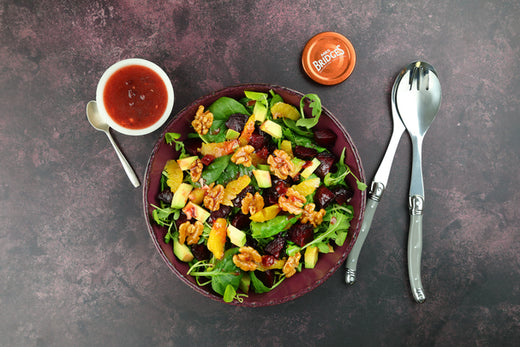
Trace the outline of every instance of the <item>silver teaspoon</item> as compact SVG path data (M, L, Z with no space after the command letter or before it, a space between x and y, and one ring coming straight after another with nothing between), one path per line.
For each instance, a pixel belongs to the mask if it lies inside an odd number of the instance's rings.
M422 223L424 200L424 190L422 168L422 145L424 136L434 119L439 109L441 100L441 86L435 70L431 65L417 60L408 66L402 79L404 83L397 88L396 100L398 112L411 138L413 151L410 189L409 194L409 203L410 223L408 241L408 268L410 285L414 299L419 303L424 302L425 296L422 283L420 270L422 247Z
M355 283L356 277L356 270L358 258L370 228L376 209L386 187L391 169L392 163L401 137L404 132L405 128L398 114L395 101L396 90L402 79L403 71L396 78L393 85L391 95L391 109L393 124L393 130L390 140L383 158L371 184L371 187L365 211L363 222L357 239L352 249L347 258L346 265L346 275L345 279L346 283L351 285Z
M140 182L132 168L122 153L113 139L110 133L108 124L105 120L101 115L98 110L96 101L91 101L87 103L86 111L87 117L90 123L96 130L101 131L105 133L109 139L119 158L128 177L132 183L136 188L140 186Z

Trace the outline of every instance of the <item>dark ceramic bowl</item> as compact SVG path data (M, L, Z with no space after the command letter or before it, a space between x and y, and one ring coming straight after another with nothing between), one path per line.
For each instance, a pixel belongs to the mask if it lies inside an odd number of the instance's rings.
M152 241L169 268L185 283L196 291L217 301L224 302L220 296L213 292L210 286L201 287L196 283L194 278L186 274L189 268L187 264L178 260L173 253L172 244L165 244L164 237L167 232L166 228L156 225L151 218L152 205L159 205L157 198L159 191L161 173L166 162L177 155L172 147L164 142L164 136L166 132L175 132L185 135L190 132L191 121L199 105L207 107L219 98L225 96L237 99L244 97L244 90L267 92L272 90L281 96L285 102L294 105L299 109L299 104L303 94L284 87L262 84L248 84L226 88L212 93L197 100L182 110L169 122L153 149L146 169L143 194L143 200L144 214ZM249 293L241 304L233 300L233 304L247 306L265 306L279 304L292 300L309 292L329 278L344 262L358 236L365 208L366 192L355 189L355 193L350 203L354 208L355 215L352 221L348 236L343 246L335 248L335 252L327 254L320 254L318 261L314 269L306 269L285 280L282 284L270 292L262 294ZM339 157L344 147L346 147L346 162L357 177L364 182L365 178L360 158L350 136L340 123L327 109L323 108L319 123L314 129L330 129L337 134L337 141L332 151ZM355 179L350 175L346 178L352 187L356 187Z

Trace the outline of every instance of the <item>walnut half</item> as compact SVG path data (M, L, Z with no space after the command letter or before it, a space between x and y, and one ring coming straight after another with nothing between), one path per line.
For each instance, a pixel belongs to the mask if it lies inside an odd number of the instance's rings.
M301 218L301 223L309 223L316 227L321 224L326 213L327 212L323 209L318 210L320 211L315 211L315 205L314 203L310 203L306 205L305 204Z
M199 240L204 228L203 224L199 221L197 221L192 225L188 220L179 226L179 243L184 245L185 241L188 245L196 244Z
M259 211L263 209L264 205L264 200L262 196L257 192L255 192L255 195L250 194L252 193L247 193L245 197L242 200L242 204L241 209L244 214L248 214L249 213L252 215Z
M252 247L247 246L245 247L241 247L239 250L240 253L233 255L233 261L235 265L244 271L254 271L257 269L258 265L262 260L262 258L258 252Z
M192 125L195 130L198 134L203 135L207 134L213 122L213 115L208 109L205 113L204 110L204 106L200 105L192 122Z
M280 196L278 200L278 204L281 209L292 214L297 215L303 213L304 210L302 208L306 201L305 197L297 191L291 187L287 189L285 196Z
M288 278L292 276L296 273L296 267L298 266L301 256L301 254L302 253L298 252L294 255L289 257L284 265L282 270L286 277Z

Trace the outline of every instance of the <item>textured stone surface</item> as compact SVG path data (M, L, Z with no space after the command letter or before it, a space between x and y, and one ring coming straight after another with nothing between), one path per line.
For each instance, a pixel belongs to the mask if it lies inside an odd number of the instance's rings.
M242 345L513 345L520 337L520 264L519 171L520 5L516 0L496 1L264 1L37 1L1 0L0 13L0 346L61 346ZM176 95L174 114L198 97L225 86L251 82L273 83L320 95L324 105L342 121L358 146L368 180L372 179L390 137L389 94L394 77L406 63L421 57L438 69L443 89L442 107L425 140L424 157L426 212L424 219L423 281L428 299L422 306L414 303L409 292L406 255L408 221L407 202L411 153L408 136L403 137L386 190L359 261L358 283L346 289L341 270L314 291L290 303L268 308L247 309L219 304L197 294L171 274L153 247L142 216L141 191L131 186L105 136L92 129L85 118L85 103L94 98L97 81L108 65L128 57L143 57L161 65L172 79ZM351 39L358 57L354 72L345 83L331 87L316 85L303 74L299 60L305 42L317 32L337 31ZM114 134L141 179L157 133L137 138Z

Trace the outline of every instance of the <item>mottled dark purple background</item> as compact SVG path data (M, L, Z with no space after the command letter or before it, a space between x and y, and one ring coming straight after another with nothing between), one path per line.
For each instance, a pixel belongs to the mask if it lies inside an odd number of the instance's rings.
M0 346L101 346L204 345L234 346L253 345L331 345L512 346L520 337L519 131L520 127L520 4L517 0L493 1L237 1L59 1L1 0L0 11ZM90 127L85 116L85 104L95 97L96 84L105 69L117 60L138 56L159 63L171 78L176 94L174 114L197 98L216 89L241 83L270 83L319 94L325 106L343 122L358 147L368 180L372 179L391 134L389 96L394 77L405 64L419 57L437 68L443 89L442 107L425 140L424 159L426 202L422 274L427 300L422 306L414 303L409 290L406 257L408 221L407 202L411 153L409 137L403 137L386 192L359 260L357 284L346 288L342 269L314 291L294 301L278 306L256 309L229 306L207 299L190 289L170 272L154 248L142 216L141 189L133 189L106 137ZM338 31L349 38L357 51L357 65L349 80L332 88L315 84L302 73L300 54L308 38L322 31ZM151 150L160 132L140 138L114 134L141 179Z

